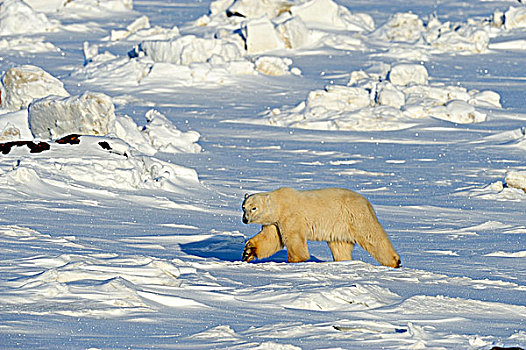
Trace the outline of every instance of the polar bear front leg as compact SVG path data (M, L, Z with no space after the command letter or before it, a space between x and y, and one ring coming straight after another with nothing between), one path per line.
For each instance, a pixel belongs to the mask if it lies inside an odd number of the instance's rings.
M287 249L288 259L288 263L302 262L308 260L310 257L308 250L306 235L306 228L303 221L300 219L289 218L279 226L283 242Z
M354 243L347 242L343 241L328 241L327 243L331 251L334 261L337 261L352 260L352 251L354 247Z
M246 242L242 256L242 261L250 262L255 259L262 259L272 255L283 248L283 244L277 227L274 225L264 225L260 232Z

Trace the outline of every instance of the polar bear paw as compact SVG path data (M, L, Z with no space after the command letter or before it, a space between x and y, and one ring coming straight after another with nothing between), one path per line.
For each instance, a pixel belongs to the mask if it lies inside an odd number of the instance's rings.
M247 241L244 248L242 255L242 261L247 262L249 262L255 259L257 259L256 248L254 244L250 241Z

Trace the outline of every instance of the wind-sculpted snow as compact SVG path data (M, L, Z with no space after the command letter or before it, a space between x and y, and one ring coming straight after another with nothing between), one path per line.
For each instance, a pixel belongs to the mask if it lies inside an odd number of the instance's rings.
M488 350L498 346L526 348L525 305L526 169L526 114L524 86L526 6L517 2L465 1L352 2L345 0L170 0L164 1L0 0L0 348L5 349L452 349ZM325 242L309 242L310 261L288 265L286 249L253 263L241 262L245 242L262 228L241 223L243 195L273 190L284 185L304 190L343 186L367 196L403 262L399 270L380 266L358 245L353 251L353 261L334 262Z
M407 293L416 283L420 291L445 286L450 290L465 288L472 291L488 289L494 292L522 290L518 284L454 278L411 269L395 271L358 262L326 264L310 263L297 265L224 263L208 261L165 260L149 256L104 252L97 252L93 246L73 236L48 235L20 226L2 226L0 230L0 241L3 247L17 250L25 263L11 272L9 281L2 286L3 312L8 314L21 311L30 314L62 315L76 317L139 317L148 319L165 307L190 315L209 315L219 311L216 301L219 297L226 303L221 312L227 315L245 310L257 313L263 319L284 308L288 314L282 319L236 331L225 323L202 330L195 329L192 334L180 339L181 343L175 348L218 346L226 348L250 348L254 347L293 348L299 339L308 342L324 341L359 347L363 344L400 348L410 346L442 347L454 344L478 344L481 348L493 344L492 338L451 333L459 325L475 321L489 328L497 328L501 322L513 328L517 318L526 311L526 307L494 302L487 302L466 298ZM319 313L318 320L288 321L304 313L303 309ZM51 253L47 256L31 255L31 247L37 243ZM377 285L379 283L405 291L403 296ZM259 276L256 280L244 279L255 273ZM175 236L172 240L184 242L184 238Z
M4 165L3 172L0 176L0 183L7 187L22 187L24 192L39 192L49 186L56 184L60 187L71 188L76 185L98 188L106 188L111 191L115 190L160 189L171 192L179 192L187 186L199 187L198 176L194 170L140 154L120 139L82 136L78 145L63 145L53 144L50 150L41 153L39 157L30 154L28 150L21 148L12 149L8 155L3 156ZM9 162L16 164L9 170Z
M36 33L54 31L58 30L59 23L56 21L49 20L45 14L34 11L32 7L20 0L3 0L0 4L0 36L16 34Z

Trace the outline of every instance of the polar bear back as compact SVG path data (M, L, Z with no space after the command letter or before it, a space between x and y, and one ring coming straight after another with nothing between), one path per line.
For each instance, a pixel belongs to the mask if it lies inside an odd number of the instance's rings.
M369 240L375 237L380 238L388 237L378 221L371 205L365 197L353 191L343 188L328 188L313 190L298 191L291 188L281 188L271 192L272 203L277 203L279 220L292 215L305 218L307 240L336 241L345 241L353 243Z

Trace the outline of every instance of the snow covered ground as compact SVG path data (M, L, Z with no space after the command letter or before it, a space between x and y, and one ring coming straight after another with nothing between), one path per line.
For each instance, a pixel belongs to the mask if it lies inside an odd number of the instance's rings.
M379 349L490 349L494 346L526 346L526 6L516 1L465 1L229 0L110 0L0 0L0 348L5 349ZM402 269L383 268L361 249L356 247L354 261L334 263L325 242L310 242L311 261L287 265L285 250L263 261L241 263L244 241L259 231L259 227L240 223L243 194L285 186L303 189L337 186L359 191L371 201L402 259Z

